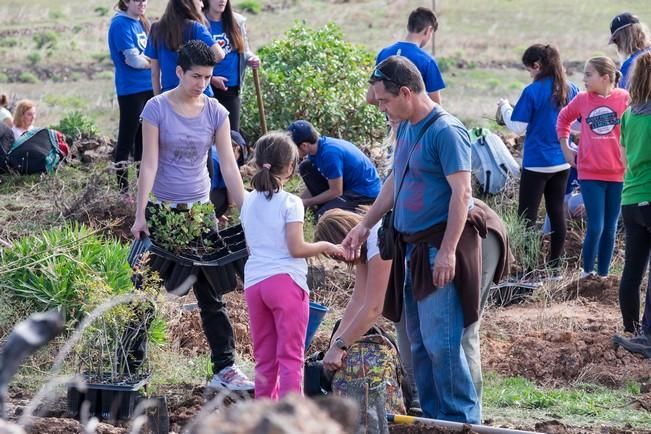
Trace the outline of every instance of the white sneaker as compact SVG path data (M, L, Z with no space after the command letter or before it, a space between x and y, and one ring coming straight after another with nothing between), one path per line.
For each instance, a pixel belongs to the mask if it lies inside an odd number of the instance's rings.
M596 275L594 271L590 272L581 271L580 278L581 279L587 278L588 277Z
M253 382L249 380L247 376L236 366L233 365L222 369L219 373L215 374L207 386L206 388L218 390L226 389L232 391L252 391L255 387Z

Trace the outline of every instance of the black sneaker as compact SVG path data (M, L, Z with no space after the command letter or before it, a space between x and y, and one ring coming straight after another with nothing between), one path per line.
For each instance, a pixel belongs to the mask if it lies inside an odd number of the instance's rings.
M617 335L613 337L614 343L620 346L630 352L640 354L647 358L651 358L651 340L647 336L643 335L638 336L628 339L622 336Z
M636 335L635 335L628 339L631 343L646 345L651 345L651 338L647 335L643 333L640 334Z

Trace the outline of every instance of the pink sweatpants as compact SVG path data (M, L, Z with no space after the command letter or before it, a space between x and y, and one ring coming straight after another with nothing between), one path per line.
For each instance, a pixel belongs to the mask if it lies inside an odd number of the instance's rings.
M288 274L277 274L245 289L245 296L248 308L254 355L256 363L255 370L255 398L267 397L276 400L291 392L303 394L303 377L305 342L309 311L309 296Z

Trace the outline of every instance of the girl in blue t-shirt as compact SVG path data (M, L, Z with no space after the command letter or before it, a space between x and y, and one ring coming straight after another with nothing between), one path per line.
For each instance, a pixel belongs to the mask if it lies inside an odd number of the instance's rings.
M207 29L207 23L201 11L201 1L195 0L169 0L165 11L160 20L153 25L146 45L145 53L151 60L151 78L153 89L155 95L174 88L178 85L179 79L176 74L177 58L177 50L186 42L190 40L201 40L209 46L217 58L218 62L224 59L224 52ZM204 92L209 96L213 96L212 90L209 85Z
M117 11L111 21L108 33L108 41L111 57L115 66L115 83L120 115L117 143L114 154L114 160L116 164L126 162L131 154L136 162L141 161L142 151L142 134L139 117L147 101L153 96L151 80L150 63L144 52L150 28L150 24L145 15L148 0L119 0L115 7ZM119 190L123 193L128 192L128 172L126 168L119 165L116 172Z
M566 232L566 224L564 212L564 198L570 166L565 160L556 132L556 123L559 112L578 92L578 88L568 81L557 49L549 45L535 44L526 49L522 57L522 62L533 80L523 91L514 109L504 98L497 104L508 129L519 135L526 132L523 154L522 172L520 182L518 214L522 216L529 228L535 224L541 199L544 195L546 209L550 219L552 232L548 266L557 267L562 254Z
M229 118L232 130L240 132L240 114L241 106L240 93L243 83L246 65L256 69L260 66L260 59L251 53L248 42L244 17L233 12L230 0L205 0L203 11L209 23L209 28L215 41L221 46L225 54L225 59L215 67L211 83L213 93L218 100L229 112Z

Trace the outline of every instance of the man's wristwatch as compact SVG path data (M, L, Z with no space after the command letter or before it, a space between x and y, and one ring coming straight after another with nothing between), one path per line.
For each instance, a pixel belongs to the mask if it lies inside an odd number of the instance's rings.
M339 349L343 351L347 351L348 347L346 345L344 341L341 337L337 337L334 342L334 346Z

